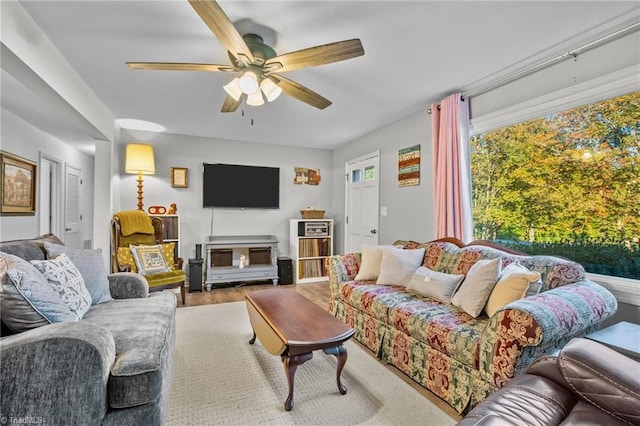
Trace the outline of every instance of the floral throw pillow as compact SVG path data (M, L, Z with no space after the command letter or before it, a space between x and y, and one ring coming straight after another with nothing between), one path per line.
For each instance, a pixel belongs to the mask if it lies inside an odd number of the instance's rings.
M58 293L63 301L73 313L74 312L80 320L91 306L92 300L91 296L86 287L83 277L78 269L66 254L62 254L53 259L42 261L31 261L35 268L39 270Z
M170 270L166 262L161 245L145 246L137 246L131 245L130 248L139 273L143 275L147 275L164 272L169 272Z

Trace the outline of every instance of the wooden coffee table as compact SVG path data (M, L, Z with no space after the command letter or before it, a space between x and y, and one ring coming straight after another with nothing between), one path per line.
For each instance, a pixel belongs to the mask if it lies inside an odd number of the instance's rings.
M343 344L347 340L355 333L353 329L295 291L286 289L271 289L250 292L246 294L246 303L253 332L253 336L249 343L253 344L257 336L264 347L271 354L280 356L283 362L289 388L289 393L284 405L289 412L293 407L294 378L297 366L313 358L312 351L319 350L337 357L337 386L342 396L348 391L341 383L341 372L347 360L347 351Z

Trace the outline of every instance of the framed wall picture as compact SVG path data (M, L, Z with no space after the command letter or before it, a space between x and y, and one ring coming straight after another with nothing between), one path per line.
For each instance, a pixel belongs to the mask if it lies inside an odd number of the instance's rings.
M188 188L188 169L179 167L171 167L171 186L177 188Z
M2 192L0 210L0 214L5 215L35 215L36 191L37 178L36 174L37 166L35 162L14 155L0 150L1 174L1 186Z

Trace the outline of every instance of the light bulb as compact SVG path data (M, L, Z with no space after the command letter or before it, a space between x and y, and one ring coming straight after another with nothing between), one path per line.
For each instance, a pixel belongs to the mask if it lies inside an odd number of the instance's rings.
M240 100L241 97L243 93L239 85L239 80L241 80L237 77L231 81L231 82L224 86L223 87L226 92L233 98L237 101Z
M243 93L248 94L252 94L256 92L259 88L257 76L253 71L247 71L240 77L239 82L239 86Z
M266 97L267 101L271 102L278 98L278 96L282 93L282 89L275 84L271 79L265 77L260 84L260 88Z
M247 104L251 106L260 106L264 104L264 100L262 96L262 94L260 90L258 90L253 93L249 94L247 97Z

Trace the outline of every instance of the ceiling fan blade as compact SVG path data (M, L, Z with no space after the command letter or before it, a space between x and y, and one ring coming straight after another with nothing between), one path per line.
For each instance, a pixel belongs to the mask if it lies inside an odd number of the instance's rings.
M238 32L231 21L219 5L213 0L188 0L193 8L214 34L232 55L247 65L254 61L254 57L242 37Z
M126 62L127 66L132 69L153 70L166 70L189 71L201 71L216 72L220 71L225 72L231 72L236 71L233 66L226 65L191 63L175 63L153 62Z
M277 86L281 88L284 93L294 98L319 109L324 109L332 104L332 102L308 88L292 80L276 74L269 77Z
M317 46L285 54L268 59L265 63L265 68L277 72L291 71L305 67L315 66L330 63L341 61L360 56L364 54L364 49L359 39L351 39Z
M235 112L242 102L242 97L241 97L236 101L233 97L229 96L227 96L224 101L221 111L222 112L224 113L229 112Z

